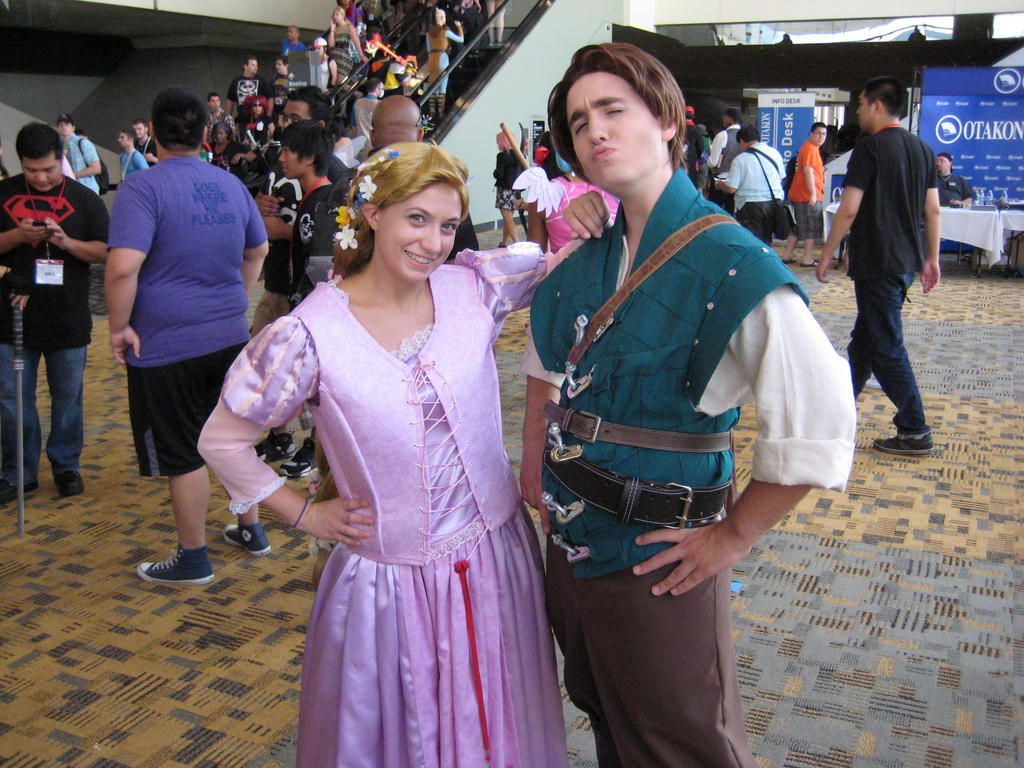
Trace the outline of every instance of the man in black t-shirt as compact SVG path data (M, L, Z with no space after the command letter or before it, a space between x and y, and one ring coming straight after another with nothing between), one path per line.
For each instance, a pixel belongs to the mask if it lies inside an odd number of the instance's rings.
M268 82L258 75L258 62L255 56L249 55L243 61L243 75L234 78L228 88L226 96L226 111L237 117L236 121L241 130L250 120L249 116L241 114L241 106L248 95L263 95L268 101L267 117L272 116L274 111L274 93ZM236 115L236 105L239 110Z
M157 149L155 141L149 134L149 123L145 119L139 118L134 121L132 125L135 136L135 146L138 151L143 154L149 166L153 166L158 162L157 155Z
M944 152L936 155L936 165L938 177L938 186L940 206L945 207L956 207L969 208L973 201L974 191L970 184L964 177L952 173L953 159L951 154Z
M939 254L940 211L935 158L929 147L899 125L903 91L896 78L880 77L868 81L859 97L858 120L861 130L869 134L856 145L849 162L842 202L837 212L816 270L819 281L826 282L831 257L844 236L849 233L849 276L854 282L858 312L848 349L854 392L857 396L873 373L896 408L896 437L875 439L876 450L902 455L931 455L934 445L914 375L903 341L901 310L915 273L920 271L924 293L931 291L940 281ZM924 220L924 239L920 230Z
M22 382L24 446L24 489L30 492L38 487L37 475L41 448L41 426L35 406L36 377L40 358L45 356L51 404L51 425L46 448L58 492L65 497L81 493L84 488L78 465L83 445L83 377L92 324L88 303L89 263L106 261L109 217L102 200L90 190L61 173L61 138L54 129L39 122L23 126L16 139L16 148L24 172L0 183L0 271L9 270L0 283L0 442L3 478L0 482L0 505L17 498L17 421L15 379L13 360L13 316L10 307L11 295L24 297L23 312L25 370Z
M327 173L329 159L332 154L332 142L327 131L318 121L306 120L291 124L282 134L280 159L284 175L300 183L303 195L297 208L290 243L290 292L293 305L302 300L311 288L313 281L304 278L311 256L332 256L332 251L318 252L316 231L326 209L331 188ZM299 478L311 474L315 460L315 436L310 434L289 461L282 463L280 468L289 478Z
M331 249L319 253L315 249L317 218L326 206L331 189L331 184L327 176L327 168L332 146L325 128L315 121L307 120L290 125L282 134L280 160L284 175L300 183L303 195L298 205L292 230L290 248L290 293L293 305L305 297L299 294L303 276L312 256L332 256Z
M274 320L290 312L291 280L291 242L298 204L303 195L299 181L284 176L280 162L276 162L268 174L268 194L277 199L279 205L276 215L263 216L269 239L269 251L264 263L264 294L254 311L251 332L253 336Z

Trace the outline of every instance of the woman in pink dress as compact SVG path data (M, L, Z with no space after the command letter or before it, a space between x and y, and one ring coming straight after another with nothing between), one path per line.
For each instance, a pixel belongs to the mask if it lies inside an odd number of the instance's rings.
M563 213L573 200L590 191L601 193L610 212L610 221L614 222L618 207L617 198L577 176L566 162L555 151L549 132L545 131L541 136L534 154L535 167L520 175L515 184L515 188L525 190L528 204L528 224L527 239L552 252L558 252L574 238L572 230L564 220Z
M466 167L443 149L427 144L399 144L379 152L355 179L349 208L340 210L334 280L320 284L294 312L265 328L240 355L227 376L220 401L201 437L200 450L227 489L236 514L259 502L282 520L317 537L338 540L321 578L308 627L299 720L298 768L566 767L568 758L550 634L545 614L538 542L504 451L493 343L508 312L525 305L549 267L540 249L530 243L488 252L463 252L451 265L442 265L467 206ZM340 499L315 503L300 496L258 458L252 447L268 425L280 425L292 419L308 402Z

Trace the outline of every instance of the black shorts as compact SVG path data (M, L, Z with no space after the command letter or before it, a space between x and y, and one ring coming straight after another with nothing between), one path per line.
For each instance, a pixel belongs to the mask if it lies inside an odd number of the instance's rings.
M127 365L127 374L130 416L140 475L172 477L189 473L206 465L197 449L197 443L202 429L217 403L225 376L230 366L245 345L238 344L201 356L161 366L147 367Z

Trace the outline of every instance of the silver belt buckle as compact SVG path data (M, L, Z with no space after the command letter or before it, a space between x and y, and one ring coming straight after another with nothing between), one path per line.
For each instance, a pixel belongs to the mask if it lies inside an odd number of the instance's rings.
M687 528L695 527L687 519L687 515L691 508L693 497L693 490L691 486L673 482L664 483L666 486L682 489L688 492L685 498L685 502L682 513L675 518L680 522L673 526L665 526L675 529L682 527Z

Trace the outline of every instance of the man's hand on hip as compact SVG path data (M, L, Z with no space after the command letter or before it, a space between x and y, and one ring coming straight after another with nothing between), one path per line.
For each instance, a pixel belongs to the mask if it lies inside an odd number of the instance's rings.
M111 343L113 358L122 365L126 365L126 352L130 347L138 359L141 355L141 342L139 337L132 327L128 325L121 330L110 334Z
M656 597L668 592L674 595L680 595L697 585L703 580L736 563L748 554L753 543L744 541L727 521L701 528L689 529L661 529L642 534L635 539L638 546L669 541L673 546L634 566L633 571L635 575L644 575L671 563L680 563L668 576L652 588L652 592Z

